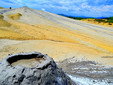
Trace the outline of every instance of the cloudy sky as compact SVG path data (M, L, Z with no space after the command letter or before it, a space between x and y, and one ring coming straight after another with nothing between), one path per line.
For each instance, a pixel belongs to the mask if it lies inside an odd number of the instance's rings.
M31 8L42 10L54 13L61 14L76 16L80 16L93 17L106 17L113 16L113 0L0 0L0 7L14 7L14 8L18 7L27 6Z

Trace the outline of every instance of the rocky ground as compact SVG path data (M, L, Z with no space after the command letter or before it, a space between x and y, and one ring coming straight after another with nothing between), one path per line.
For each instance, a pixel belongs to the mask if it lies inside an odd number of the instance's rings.
M75 57L71 58L70 58L58 63L59 67L60 67L66 72L69 77L70 75L70 78L74 81L79 83L79 85L113 85L113 67L108 66L104 66L98 63L97 62L84 60L85 61L77 61Z

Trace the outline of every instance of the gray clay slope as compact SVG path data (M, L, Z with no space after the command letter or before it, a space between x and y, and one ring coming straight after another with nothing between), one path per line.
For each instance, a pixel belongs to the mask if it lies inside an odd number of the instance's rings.
M38 52L32 52L28 53L22 53L14 55L10 55L5 58L1 61L0 62L0 85L75 85L65 73L60 69L59 69L53 59L46 55L44 55ZM44 58L45 60L39 64L35 66L30 68L22 66L12 66L11 64L14 62L18 61L22 59L29 59L32 58Z

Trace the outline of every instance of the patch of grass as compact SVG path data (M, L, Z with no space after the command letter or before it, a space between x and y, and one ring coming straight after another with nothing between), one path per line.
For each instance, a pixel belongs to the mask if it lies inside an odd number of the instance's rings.
M12 14L8 15L9 18L15 20L21 19L19 18L23 15L19 13L15 13L17 14Z

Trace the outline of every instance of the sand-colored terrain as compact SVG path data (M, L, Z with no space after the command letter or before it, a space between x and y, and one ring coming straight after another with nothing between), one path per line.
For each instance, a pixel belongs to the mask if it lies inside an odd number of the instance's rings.
M1 47L0 48L0 53L1 59L8 55L10 53L14 53L25 52L34 51L43 52L41 53L47 54L55 59L55 61L60 61L71 57L76 56L76 58L82 60L86 59L95 61L106 64L107 65L113 65L113 39L113 28L111 27L107 27L95 25L80 21L71 19L54 14L47 12L37 10L28 8L26 7L22 7L24 8L20 8L9 10L3 13L4 19L4 20L0 21L6 23L4 24L0 24L0 39L1 37L0 43ZM18 14L16 13L20 13L22 15L17 19L12 19L7 16L12 15Z

